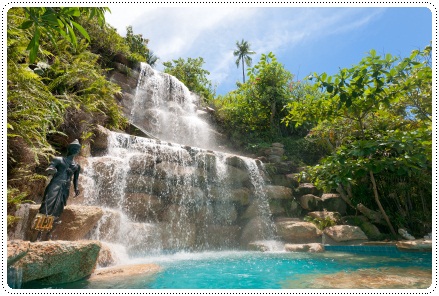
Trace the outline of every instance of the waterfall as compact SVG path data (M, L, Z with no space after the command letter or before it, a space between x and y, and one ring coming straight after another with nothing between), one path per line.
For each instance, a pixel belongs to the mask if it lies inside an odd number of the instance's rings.
M111 132L108 137L108 147L106 155L90 157L89 164L84 173L91 181L87 187L86 204L102 206L104 214L93 233L93 238L106 242L124 258L135 257L166 252L243 249L252 241L275 239L275 231L265 190L262 166L252 159L217 151L216 133L208 123L198 117L197 98L175 77L153 70L149 65L143 64L130 117L131 122L161 140L136 137L121 133Z
M199 97L188 90L186 86L173 76L163 73L151 68L148 64L142 63L135 96L132 109L130 115L130 121L137 126L163 141L171 142L208 149L218 150L218 144L216 138L217 134L207 122L198 116L202 110L198 110L199 101Z

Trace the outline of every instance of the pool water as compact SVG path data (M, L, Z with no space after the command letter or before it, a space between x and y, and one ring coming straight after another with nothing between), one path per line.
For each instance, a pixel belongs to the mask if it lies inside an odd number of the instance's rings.
M323 288L427 288L431 285L432 262L431 253L397 253L385 256L377 255L334 252L312 253L271 253L235 251L225 252L177 253L133 259L133 264L146 263L154 263L162 266L162 271L157 274L143 278L114 280L108 282L84 280L50 288L115 289L242 289ZM29 286L23 288L36 288Z

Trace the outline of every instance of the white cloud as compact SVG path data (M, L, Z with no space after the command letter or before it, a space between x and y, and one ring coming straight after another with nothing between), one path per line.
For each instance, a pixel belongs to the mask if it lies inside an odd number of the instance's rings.
M213 7L183 7L161 8L146 6L124 8L111 8L113 12L111 17L107 19L110 24L118 28L120 33L125 31L126 26L132 25L135 33L140 33L146 38L150 39L149 46L163 62L181 57L203 57L206 63L204 67L210 71L213 82L218 84L227 83L234 87L235 81L241 80L242 70L236 69L235 60L232 53L235 48L235 41L243 39L249 41L253 50L259 54L253 57L255 64L261 53L290 51L299 46L305 46L306 42L324 36L349 32L365 25L380 13L380 9L375 10L371 9L364 10L357 8L261 8Z

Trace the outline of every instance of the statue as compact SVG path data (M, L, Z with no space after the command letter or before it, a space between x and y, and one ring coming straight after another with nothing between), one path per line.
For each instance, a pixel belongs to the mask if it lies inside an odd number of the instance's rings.
M50 234L53 229L53 224L60 224L61 220L58 220L62 213L69 197L71 180L73 176L73 182L75 194L75 197L79 195L78 180L80 170L80 166L74 162L74 156L80 152L81 146L77 139L68 145L68 152L66 157L55 157L51 162L49 166L46 170L47 173L53 176L50 182L45 188L44 195L39 211L33 223L33 229L38 230L39 231L37 240L40 240L43 231L48 231L47 235L50 239Z

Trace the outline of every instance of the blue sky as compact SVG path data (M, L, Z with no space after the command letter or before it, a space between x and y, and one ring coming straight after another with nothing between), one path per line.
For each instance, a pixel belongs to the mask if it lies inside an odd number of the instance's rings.
M258 62L261 54L273 52L286 69L295 75L295 80L302 80L312 72L332 74L336 74L340 68L346 68L356 64L373 48L380 54L390 54L403 57L408 56L413 49L422 49L432 41L432 14L428 7L250 7L217 6L205 7L157 7L145 5L130 6L126 5L111 7L112 13L107 16L107 22L118 30L121 35L125 35L127 26L133 26L134 33L142 35L150 40L149 46L160 59L157 70L163 69L162 62L180 58L191 58L203 57L205 63L204 68L212 73L209 78L217 87L217 94L224 94L236 88L236 82L242 80L242 69L236 67L233 51L236 47L236 41L243 39L249 42L256 54L252 56L254 65Z

